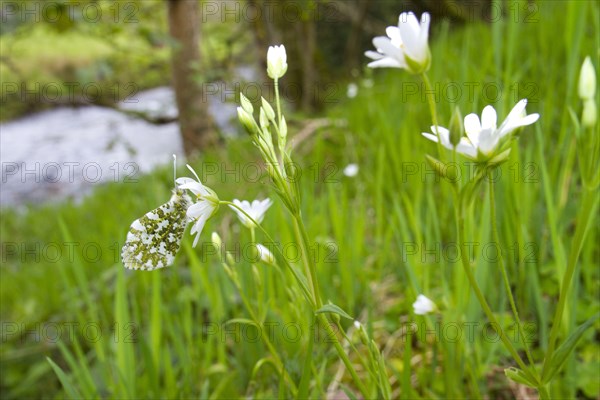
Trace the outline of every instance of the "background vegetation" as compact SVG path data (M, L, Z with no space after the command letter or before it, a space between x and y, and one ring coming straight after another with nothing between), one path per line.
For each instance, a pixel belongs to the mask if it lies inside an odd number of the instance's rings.
M129 222L165 201L172 187L172 171L166 167L130 183L107 183L81 202L1 210L2 259L0 289L2 333L0 393L3 398L42 397L165 398L272 397L289 395L266 359L265 346L243 334L246 326L229 320L247 317L238 295L206 245L193 249L187 239L174 267L151 273L131 273L123 268L119 255ZM498 341L488 340L478 329L473 341L463 337L455 343L444 334L410 335L406 325L411 322L434 329L438 317L414 316L411 305L418 293L428 294L442 309L443 321L485 323L480 307L470 292L455 293L452 271L461 266L442 252L454 238L451 206L441 185L425 168L424 155L436 147L419 135L430 124L425 97L410 92L421 83L397 70L362 71L353 81L358 87L357 97L346 99L346 81L337 81L336 101L321 113L325 126L312 131L303 114L297 112L290 135L298 135L296 159L302 164L303 214L309 217L309 234L318 241L314 245L325 254L335 245L332 257L319 257L318 271L327 298L364 323L386 357L396 398L474 397L507 398L528 396L527 388L509 382L503 374L510 359ZM535 357L540 360L558 293L558 284L569 249L581 191L574 134L568 108L581 112L575 84L583 57L590 54L598 70L600 9L594 1L537 2L532 9L524 2L509 3L521 12L491 22L473 21L459 28L439 19L433 29L431 77L441 92L467 114L492 102L503 116L519 98L529 98L528 112L540 112L542 122L524 132L502 172L498 188L500 236L505 247L513 250L508 265L522 319L531 325ZM160 44L169 40L140 25L132 36L122 26L102 27L90 34L35 24L24 37L16 30L0 35L2 49L12 48L19 56L15 68L0 63L2 79L10 82L11 74L24 74L28 83L74 79L80 82L129 78L145 88L166 82L168 52ZM279 327L292 323L303 332L296 341L275 328L275 344L293 378L299 380L311 335L300 294L287 289L288 274L267 266L260 268L266 282L264 298L252 297L254 304L269 310L267 319ZM190 161L199 172L209 163L219 166L217 174L208 176L207 183L222 199L272 196L264 182L251 183L244 179L244 166L258 161L258 154L244 135ZM567 398L599 398L600 351L597 325L585 335L552 390ZM580 265L564 321L569 330L599 310L598 221L596 216L580 258ZM322 397L324 392L339 393L342 387L327 387L341 367L325 342L315 344L311 396ZM510 314L494 261L479 256L476 275L494 310L509 323ZM248 241L231 212L224 209L210 221L202 239L208 241L210 230L218 231L229 246ZM241 34L227 42L228 30L215 23L204 45L211 63L227 59L229 44L234 48L248 40ZM482 192L472 211L471 238L483 245L491 241L487 196ZM279 204L273 205L264 223L282 244L291 241L288 220ZM22 102L3 103L3 119L33 109ZM162 5L143 6L144 13L159 15L152 22L160 28ZM356 178L345 177L341 171L349 163L357 163L361 168ZM111 44L93 37L105 29L115 29ZM238 267L249 287L250 265L242 260ZM384 21L393 25L398 12L392 12ZM468 312L458 315L456 304L464 304ZM460 91L455 100L450 91L455 83ZM448 118L453 110L449 106L439 112ZM223 173L237 168L241 175ZM290 65L301 62L290 56Z

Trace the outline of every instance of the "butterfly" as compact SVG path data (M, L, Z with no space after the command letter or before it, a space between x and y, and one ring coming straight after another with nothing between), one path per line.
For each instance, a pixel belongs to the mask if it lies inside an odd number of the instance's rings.
M122 261L126 268L136 270L152 270L170 266L180 248L182 238L186 229L189 219L185 214L192 201L189 195L176 184L175 188L169 201L134 221L131 225L121 252Z

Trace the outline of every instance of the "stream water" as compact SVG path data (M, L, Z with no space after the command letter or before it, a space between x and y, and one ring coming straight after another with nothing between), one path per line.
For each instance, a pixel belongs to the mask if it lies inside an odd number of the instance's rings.
M79 199L98 185L108 181L123 181L147 172L159 165L171 162L173 153L183 158L182 143L177 122L153 124L142 118L132 116L118 110L94 106L75 108L58 108L23 117L0 125L0 157L1 163L0 206L18 206L33 203L55 202L68 198ZM119 109L139 111L153 117L161 116L171 118L177 115L173 91L168 87L161 87L136 94L136 101L125 101L119 105ZM224 103L217 98L209 100L209 109L220 131L226 135L236 135L236 106L230 103Z

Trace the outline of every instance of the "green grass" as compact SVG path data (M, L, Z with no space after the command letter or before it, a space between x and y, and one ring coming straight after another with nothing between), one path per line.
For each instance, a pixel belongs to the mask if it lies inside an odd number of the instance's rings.
M250 329L242 324L225 324L232 319L249 318L238 294L208 246L191 247L191 240L186 240L174 267L150 273L131 273L123 268L118 255L130 222L166 200L172 186L172 172L167 168L139 178L139 182L106 184L81 203L30 208L23 213L3 208L0 226L3 247L0 288L2 330L1 393L3 398L37 397L174 398L289 397L289 389L272 366L267 348L248 334L237 340L235 333ZM436 146L419 135L430 126L427 104L422 94L408 94L419 82L402 70L365 71L375 83L372 88L360 86L358 96L330 109L326 116L346 121L345 126L320 129L299 145L294 158L303 166L302 189L303 212L309 233L320 253L318 268L323 296L361 321L384 353L395 398L489 397L510 398L517 396L502 372L514 363L499 341L485 340L481 329L486 320L461 271L460 262L452 259L450 252L456 239L450 190L426 170L424 154L435 154ZM520 97L529 97L528 113L540 112L541 122L524 130L496 186L500 241L511 250L507 265L520 316L530 327L534 358L542 362L561 279L572 243L582 191L577 161L578 153L568 107L581 111L576 89L579 67L588 54L598 69L599 9L592 1L539 3L537 22L515 23L511 19L489 25L473 24L459 29L437 26L432 44L431 80L443 90L457 84L464 92L455 102L464 114L478 111L491 102L503 117ZM248 261L236 266L253 306L266 311L266 320L274 324L273 342L289 373L299 385L310 341L309 310L287 271L261 266L265 297L257 297ZM477 194L467 228L469 240L480 243L475 274L501 324L513 324L497 264L481 257L483 247L491 242L490 208L486 185ZM563 324L571 331L599 310L598 219L595 214L582 253ZM600 361L597 324L586 333L551 389L555 397L598 397L600 390L596 376ZM309 395L321 399L341 365L322 332L313 349ZM218 163L219 173L259 162L258 153L246 137L192 162L199 172L209 163ZM247 182L230 173L209 176L206 183L224 199L275 196L268 187L266 174L259 182ZM208 243L211 231L218 231L228 246L250 241L231 211L224 208L209 222L201 240ZM266 215L264 226L282 244L290 243L294 234L283 205L276 203ZM418 293L424 293L442 308L440 317L415 317L411 305ZM454 324L461 326L462 340L447 340L453 333L423 335L423 326L433 331L439 321L443 330ZM443 97L438 105L443 125L447 125L453 106ZM349 162L357 162L361 168L357 178L345 178L340 170ZM496 99L482 92L482 83L504 88ZM298 328L304 333L294 341L280 329L284 326ZM467 339L464 323L477 323L474 340ZM410 321L421 327L416 335L406 335ZM53 326L60 326L61 340L51 340ZM479 83L470 99L467 82ZM349 376L344 375L341 391L346 383L353 390ZM94 326L101 328L101 336L94 341ZM364 356L365 349L356 337L356 346ZM76 324L69 336L68 323Z

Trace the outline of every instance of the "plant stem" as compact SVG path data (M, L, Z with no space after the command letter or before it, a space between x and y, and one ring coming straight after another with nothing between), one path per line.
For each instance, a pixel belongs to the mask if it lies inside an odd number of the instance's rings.
M317 315L318 320L325 328L329 337L333 342L333 344L344 364L352 377L355 384L361 393L364 399L368 399L372 397L372 396L364 385L360 379L346 353L337 336L331 327L329 322L323 313Z
M315 305L311 293L306 286L292 266L288 262L279 246L276 245L275 248L280 257L280 259L290 271L296 280L303 292L312 309L315 309ZM263 227L256 221L243 209L232 202L226 201L221 201L218 203L230 206L240 211L259 228L271 243L276 244L276 243L273 239Z
M311 287L314 301L317 310L321 308L323 304L321 299L315 263L310 254L310 245L307 233L299 211L297 214L293 216L294 222L294 227L297 238L301 245L302 258L304 259L305 268Z
M279 87L278 78L274 78L274 89L276 98L277 118L277 125L279 126L281 122L281 109L280 102Z
M491 324L493 329L497 332L501 340L515 361L532 382L538 382L531 374L527 367L504 332L494 315L485 298L473 274L468 257L469 255L464 239L465 232L464 219L464 208L462 204L455 207L455 215L457 223L457 229L459 245L461 250L461 261L466 274L472 288L483 310Z
M502 255L497 227L496 206L494 190L494 182L492 181L492 177L490 174L489 181L489 190L491 214L492 235L492 239L498 247L499 258L498 262L500 266L509 301L517 326L518 332L522 342L529 362L535 374L537 374L534 361L529 348L525 340L523 329L515 303L503 258Z
M548 346L548 350L545 357L542 372L542 377L547 370L555 350L566 302L573 277L586 234L591 222L594 218L599 199L595 190L590 190L584 189L583 194L583 200L580 206L576 229L568 260L567 268L560 287L559 301L552 321L552 326Z
M278 370L282 371L284 377L288 382L291 388L293 394L296 395L298 390L295 383L285 368L283 363L280 358L274 346L267 335L261 334L261 336L266 346L273 357L275 362L278 366ZM230 276L230 278L236 287L239 293L243 303L252 320L259 326L261 330L264 330L263 324L260 321L257 316L252 309L248 300L244 293L243 289L238 281L234 277Z
M436 128L435 132L432 132L438 137L437 146L438 152L438 156L441 160L443 152L441 142L441 137L437 130L437 127L439 127L436 108L435 95L429 79L426 73L424 71L421 76L425 85L426 94L431 115L433 124Z
M551 398L548 389L545 385L541 385L538 387L539 397L542 400L550 400Z

